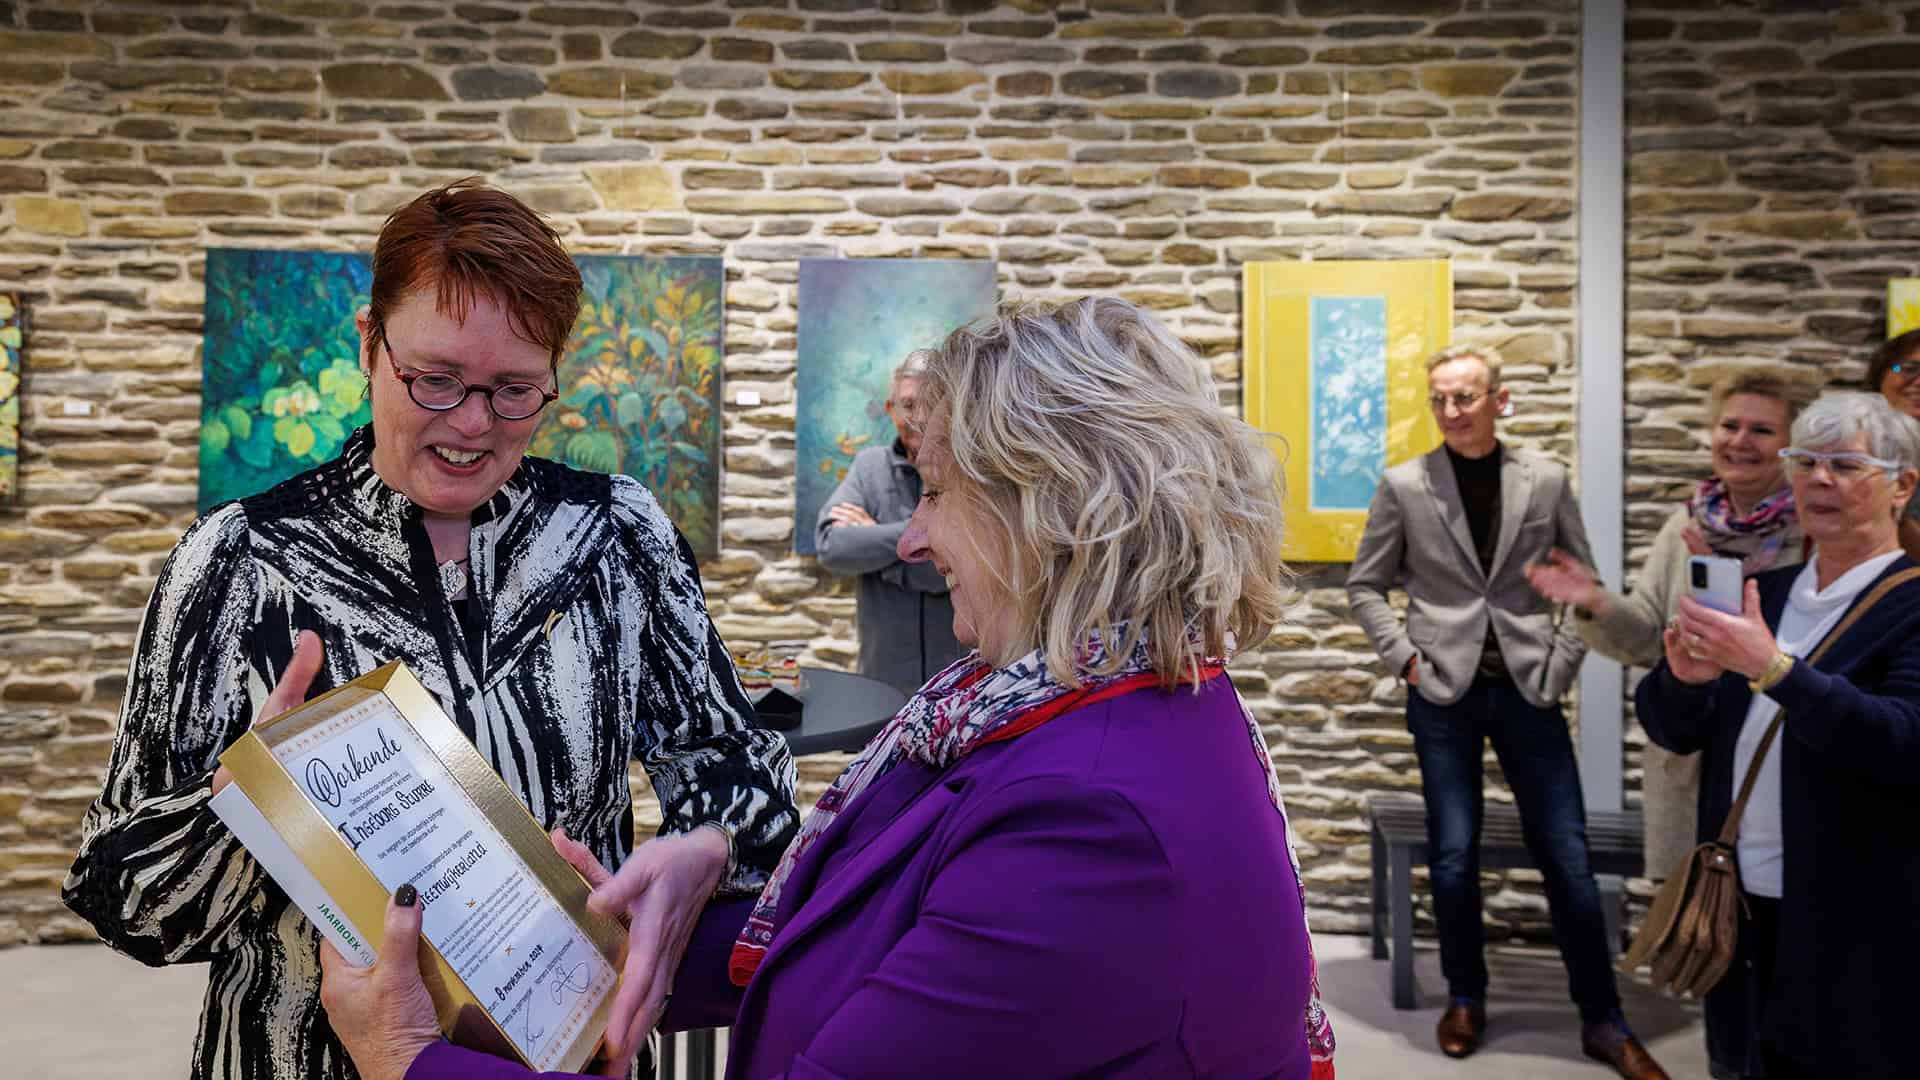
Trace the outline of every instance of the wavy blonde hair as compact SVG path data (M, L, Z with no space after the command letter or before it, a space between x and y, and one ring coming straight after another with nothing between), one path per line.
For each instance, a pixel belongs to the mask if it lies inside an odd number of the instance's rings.
M1223 411L1203 362L1158 321L1123 299L1088 298L1058 306L1015 304L955 332L927 356L919 397L927 444L947 464L942 505L956 513L1010 603L1013 632L997 665L1039 647L1053 676L1069 684L1116 669L1145 632L1153 669L1164 687L1197 680L1200 661L1254 646L1282 621L1294 597L1291 574L1281 560L1282 514L1276 461L1255 429ZM1100 668L1082 667L1079 647L1095 632L1124 621L1129 633Z

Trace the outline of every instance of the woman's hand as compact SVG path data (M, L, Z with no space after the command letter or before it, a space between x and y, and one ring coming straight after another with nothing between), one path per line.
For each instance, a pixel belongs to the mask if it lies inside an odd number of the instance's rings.
M305 702L313 679L320 669L323 657L323 647L318 635L308 630L303 630L298 635L293 653L276 684L256 715L254 722L256 727ZM232 775L224 764L217 768L212 778L211 793L217 794L232 781Z
M699 827L690 832L645 841L610 879L599 882L557 838L556 847L595 888L588 904L592 910L630 922L629 948L621 985L613 1005L606 1037L607 1076L625 1077L638 1050L665 1011L675 975L699 917L720 882L730 854L726 835L713 828ZM597 866L582 847L586 862Z
M570 838L564 828L557 827L549 833L550 841L564 860L578 872L585 881L590 891L596 890L613 878L613 874L603 866L586 846ZM624 913L621 913L621 922L625 923Z
M1563 550L1553 547L1543 559L1526 567L1525 574L1530 584L1539 595L1555 602L1582 608L1597 616L1605 614L1611 607L1611 598L1591 570Z
M1687 641L1680 630L1677 615L1665 627L1662 637L1665 657L1670 671L1680 682L1692 685L1702 685L1716 680L1725 672L1721 667L1697 656L1689 650Z
M1677 676L1688 682L1707 680L1690 678L1672 661L1677 651L1697 671L1702 663L1718 670L1711 677L1717 677L1720 671L1732 671L1753 680L1764 673L1780 650L1772 630L1767 627L1760 611L1757 583L1750 579L1745 582L1743 609L1739 615L1726 614L1699 603L1690 596L1681 597L1677 614L1665 636L1668 659Z
M322 981L320 996L331 1027L349 1053L363 1080L402 1080L417 1055L441 1038L435 1008L419 972L418 947L423 916L413 885L403 883L388 906L376 964L366 968L353 967L331 944L323 942L321 953Z

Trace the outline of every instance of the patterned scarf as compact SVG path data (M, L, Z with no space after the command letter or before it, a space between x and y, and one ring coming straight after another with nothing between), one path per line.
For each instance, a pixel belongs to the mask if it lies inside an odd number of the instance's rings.
M1719 477L1713 477L1701 483L1688 505L1689 513L1711 549L1717 554L1742 558L1743 576L1751 576L1775 565L1784 549L1790 544L1798 547L1803 539L1791 486L1785 486L1761 500L1745 516L1736 516L1724 483Z
M1051 676L1043 654L1037 650L1000 669L993 669L974 651L937 674L896 714L822 795L776 866L733 949L728 976L737 987L747 985L779 930L775 920L782 890L793 869L845 809L876 780L905 759L943 770L985 745L1013 739L1074 708L1160 684L1151 667L1144 633L1126 662L1109 675L1085 678L1080 688L1069 687ZM1322 1003L1309 932L1310 993L1303 1022L1313 1063L1311 1080L1333 1080L1334 1035ZM1279 781L1258 723L1242 701L1252 749L1266 770L1268 795L1285 828L1304 915L1305 895L1292 830L1286 818ZM1101 666L1108 659L1108 646L1124 640L1123 627L1090 636L1080 658L1081 671ZM1202 662L1198 674L1200 684L1225 674L1225 661Z

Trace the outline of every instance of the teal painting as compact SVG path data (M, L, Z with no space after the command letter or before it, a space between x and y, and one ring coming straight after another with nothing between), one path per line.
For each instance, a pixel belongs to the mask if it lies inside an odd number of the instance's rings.
M582 309L559 365L559 399L544 410L529 452L585 470L632 475L651 489L701 558L718 552L724 273L720 259L578 256L583 279ZM352 431L370 420L353 316L369 299L372 261L364 254L213 248L207 258L199 508L254 494L335 457Z
M718 555L722 447L721 416L724 270L720 258L653 257L576 256L584 281L583 307L559 370L561 399L547 407L529 452L579 468L633 476L651 490L701 559Z
M351 432L371 418L361 371L355 314L367 301L371 280L370 258L362 254L251 249L209 249L206 263L199 505L201 512L221 503L253 494L335 457Z
M10 502L18 498L19 406L19 390L22 372L21 355L23 345L24 317L19 296L0 292L0 502Z
M896 433L884 409L891 373L913 350L937 345L956 328L995 311L997 292L994 261L984 260L900 259L801 259L799 273L796 414L797 483L794 537L796 553L814 554L814 525L821 509L862 448L892 443Z

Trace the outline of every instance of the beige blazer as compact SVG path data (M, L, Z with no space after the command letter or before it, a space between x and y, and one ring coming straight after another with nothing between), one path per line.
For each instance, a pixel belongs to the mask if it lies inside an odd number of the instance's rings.
M1525 579L1524 568L1556 545L1589 566L1591 553L1565 469L1545 456L1502 446L1500 522L1491 572L1482 572L1454 473L1444 447L1387 470L1378 488L1346 583L1351 610L1391 673L1402 674L1410 657L1421 656L1418 693L1434 704L1452 704L1466 693L1478 668L1490 619L1502 656L1523 698L1542 708L1557 703L1571 685L1587 646ZM1404 627L1388 601L1389 588L1403 587L1409 599Z

